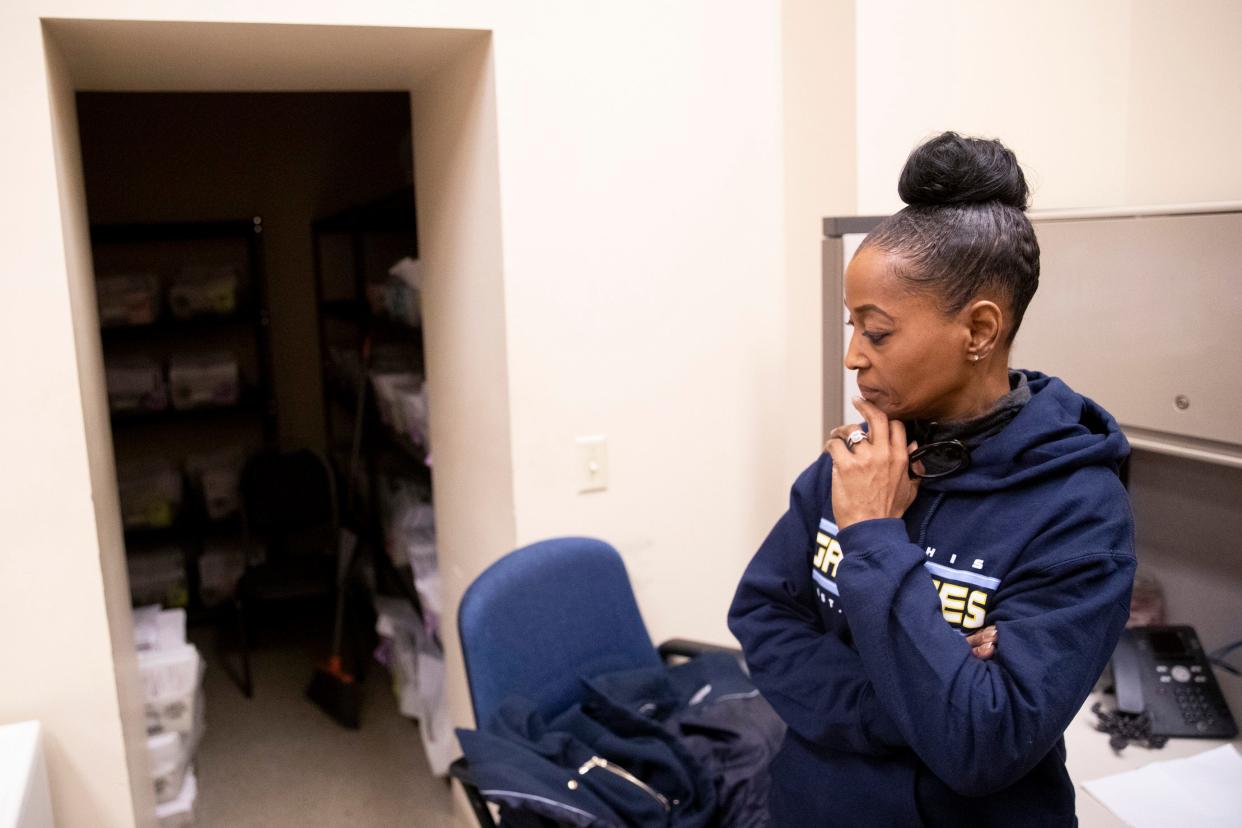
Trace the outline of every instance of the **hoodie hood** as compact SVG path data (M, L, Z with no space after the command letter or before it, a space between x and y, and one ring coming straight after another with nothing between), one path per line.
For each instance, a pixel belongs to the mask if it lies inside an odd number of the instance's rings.
M1045 477L1087 466L1102 465L1116 471L1129 452L1129 445L1115 419L1095 402L1075 392L1059 379L1033 371L1024 371L1032 397L1006 427L971 451L971 468L959 474L924 481L920 488L938 492L989 492L1027 484Z

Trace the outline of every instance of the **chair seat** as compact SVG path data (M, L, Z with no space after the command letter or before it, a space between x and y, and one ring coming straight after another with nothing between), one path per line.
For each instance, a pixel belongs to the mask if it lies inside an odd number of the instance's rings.
M283 600L321 596L333 592L335 563L332 557L325 555L305 555L300 557L259 564L249 568L243 576L238 588L243 600L254 599L262 601Z

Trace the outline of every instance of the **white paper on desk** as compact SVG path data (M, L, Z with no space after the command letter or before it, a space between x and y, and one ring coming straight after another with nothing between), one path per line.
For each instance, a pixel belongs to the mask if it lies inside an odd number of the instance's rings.
M1229 744L1188 758L1156 762L1139 769L1087 782L1084 786L1095 798L1122 820L1135 828L1165 828L1170 824L1234 828L1242 824L1242 756Z

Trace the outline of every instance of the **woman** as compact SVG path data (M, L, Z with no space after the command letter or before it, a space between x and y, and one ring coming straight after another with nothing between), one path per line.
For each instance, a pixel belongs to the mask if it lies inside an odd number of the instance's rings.
M1132 517L1117 471L1129 448L1113 417L1054 377L1008 369L1009 350L1039 279L1038 244L1024 211L1029 191L1015 157L999 143L944 133L913 151L902 173L898 191L908 206L869 234L845 273L845 301L853 331L844 365L856 372L862 397L854 402L865 423L835 429L823 455L794 482L790 507L750 562L731 606L728 625L743 646L755 683L789 727L772 769L771 811L777 826L878 825L1075 825L1074 790L1067 774L1062 735L1109 659L1127 617L1134 566Z

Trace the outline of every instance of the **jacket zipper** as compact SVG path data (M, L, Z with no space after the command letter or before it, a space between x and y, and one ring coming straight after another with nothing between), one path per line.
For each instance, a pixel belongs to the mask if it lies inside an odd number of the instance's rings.
M637 787L656 800L666 812L672 811L669 799L623 768L599 756L592 756L589 760L579 767L578 773L581 777L594 768L600 768L609 772Z

